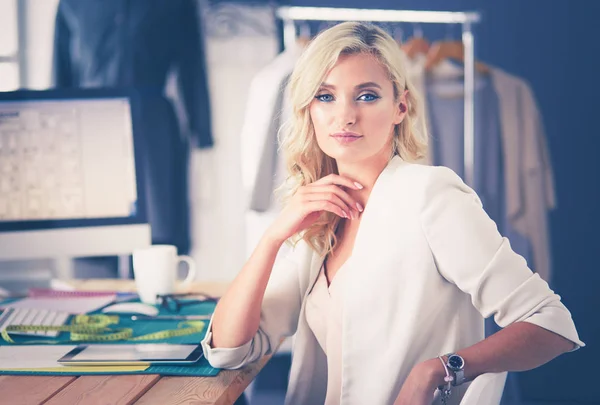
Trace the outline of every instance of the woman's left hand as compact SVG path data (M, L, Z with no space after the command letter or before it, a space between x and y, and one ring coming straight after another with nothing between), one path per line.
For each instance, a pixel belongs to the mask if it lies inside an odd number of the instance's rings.
M438 365L441 369L441 364L437 358L418 364L414 367L405 381L393 405L431 405L434 399L434 394L440 379L443 381L443 376L441 376L436 364L433 360L437 361Z

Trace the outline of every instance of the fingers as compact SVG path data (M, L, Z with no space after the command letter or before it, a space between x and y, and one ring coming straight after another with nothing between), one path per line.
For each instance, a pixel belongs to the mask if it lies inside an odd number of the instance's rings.
M316 186L308 188L304 191L305 195L312 201L320 199L325 199L335 203L339 200L343 201L343 206L338 203L342 209L343 209L353 218L358 217L358 212L362 210L362 206L359 205L356 200L351 197L345 190L336 185L323 185L321 186Z
M306 195L306 202L324 201L328 201L338 206L343 212L343 218L355 218L355 214L353 210L339 197L335 193L327 192L315 192Z
M342 176L335 174L330 174L310 184L309 186L315 186L322 185L333 184L350 188L357 190L363 189L363 186L356 182L352 180Z
M312 212L322 211L326 211L331 212L343 218L348 218L348 214L347 214L337 205L327 200L321 200L317 201L313 201L306 204L307 209Z
M356 219L363 210L363 207L346 192L342 187L358 190L363 189L362 185L346 177L335 174L331 174L303 187L299 190L301 195L299 196L303 201L304 206L311 211L325 210L336 214L341 217Z

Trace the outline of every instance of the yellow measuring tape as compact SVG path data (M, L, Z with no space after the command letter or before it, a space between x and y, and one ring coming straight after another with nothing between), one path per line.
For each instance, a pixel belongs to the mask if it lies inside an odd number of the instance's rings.
M28 341L23 343L38 343L63 344L72 342L87 341L94 342L127 341L163 340L169 338L188 335L201 332L204 326L204 322L200 321L185 321L178 324L177 329L165 330L151 333L144 335L133 337L133 329L129 328L122 328L112 329L108 326L119 323L119 317L114 315L96 314L98 315L76 315L69 325L54 326L12 325L3 330L0 335L7 343L16 343L10 336L10 332L38 332L49 331L70 332L70 339L67 341L56 341L50 340Z

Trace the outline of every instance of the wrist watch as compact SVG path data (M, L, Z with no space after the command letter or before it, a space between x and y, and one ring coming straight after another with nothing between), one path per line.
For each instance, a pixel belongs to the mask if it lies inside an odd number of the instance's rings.
M458 386L465 382L464 369L465 364L464 360L460 355L453 353L446 354L447 358L446 365L452 372L454 377L454 381L452 383L453 386Z

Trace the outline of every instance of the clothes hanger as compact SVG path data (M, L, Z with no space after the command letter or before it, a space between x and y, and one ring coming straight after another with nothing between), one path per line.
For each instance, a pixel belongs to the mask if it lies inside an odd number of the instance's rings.
M450 73L449 67L453 64L449 61L452 60L464 63L464 46L462 41L448 40L443 41L439 41L432 44L426 55L425 68L426 71L433 71L434 67L436 72L441 74L446 73ZM490 68L483 63L475 61L475 68L478 73L485 74L490 74ZM463 68L457 67L462 72L463 72Z
M418 55L422 54L427 55L430 49L430 45L428 41L423 37L423 32L421 28L418 24L414 24L413 32L413 36L400 46L401 48L410 59L414 59Z

